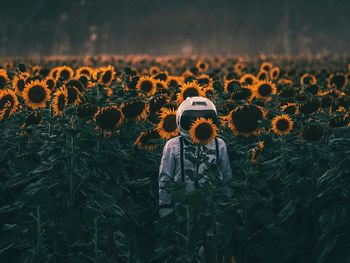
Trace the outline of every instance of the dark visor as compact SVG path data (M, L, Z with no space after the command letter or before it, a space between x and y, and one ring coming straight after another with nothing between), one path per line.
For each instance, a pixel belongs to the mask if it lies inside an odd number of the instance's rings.
M184 112L183 113L181 117L180 122L181 127L185 130L189 130L193 122L199 118L203 117L204 118L213 120L214 124L218 124L217 116L214 110L206 110L198 111L192 110L188 110Z

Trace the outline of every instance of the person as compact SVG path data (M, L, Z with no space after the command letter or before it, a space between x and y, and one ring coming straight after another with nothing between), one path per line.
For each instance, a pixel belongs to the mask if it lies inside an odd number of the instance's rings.
M210 119L216 124L218 124L217 110L213 102L206 98L202 97L187 97L179 106L176 115L176 123L179 130L180 136L175 137L167 141L164 147L160 164L158 181L159 187L159 216L163 217L171 213L174 209L174 205L171 199L171 193L168 186L173 182L178 182L182 181L185 185L186 191L193 191L195 188L194 181L184 172L188 170L194 171L195 165L187 158L194 146L192 143L189 131L192 123L198 118L202 117L206 119ZM216 162L220 179L225 184L232 178L232 172L230 162L228 157L226 145L223 139L217 137L207 144L196 148L203 152L205 146L208 157L208 163ZM208 169L206 163L201 163L198 168L198 174L203 176L198 182L201 186L208 179L204 172Z

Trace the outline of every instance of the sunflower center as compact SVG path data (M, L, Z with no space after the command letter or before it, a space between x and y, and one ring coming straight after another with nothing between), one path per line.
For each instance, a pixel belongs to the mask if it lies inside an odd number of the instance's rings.
M63 80L67 80L70 76L70 72L67 70L65 69L60 72L60 76Z
M166 132L172 132L176 130L177 129L176 120L176 115L174 114L170 114L172 115L169 115L165 117L163 127Z
M102 82L105 83L109 83L111 80L112 76L112 72L110 71L106 71L102 76Z
M120 121L121 115L120 111L112 108L113 109L107 109L99 114L98 115L96 119L96 122L98 126L99 127L103 130L110 131L115 129L119 121Z
M0 86L1 88L5 87L6 81L5 77L4 76L0 76Z
M0 110L1 110L5 107L12 107L12 106L14 103L14 98L9 94L8 94L4 96L0 99Z
M202 123L198 125L195 130L195 136L197 139L202 141L207 140L212 136L213 132L212 126L208 123Z
M259 94L262 96L268 96L272 93L272 89L270 85L268 84L262 84L261 86L260 84L259 90Z
M130 118L134 118L139 116L140 115L141 115L145 108L145 106L144 102L140 101L132 101L130 102L125 104L125 105L122 110L125 116L130 119Z
M19 79L17 83L17 86L18 90L22 92L25 86L25 83L23 79Z
M46 97L46 92L44 88L41 86L38 85L31 87L28 93L28 97L31 102L36 103L40 103L44 101Z
M62 94L60 94L57 101L57 107L59 111L63 111L65 104L65 96Z
M76 88L72 87L67 87L68 97L68 103L73 103L77 100L78 96L78 93Z
M188 97L198 96L198 94L199 94L197 89L192 87L188 88L184 91L183 96L184 100L185 99Z
M141 85L141 90L145 92L150 92L152 90L153 86L152 82L148 80L146 80L142 82Z
M289 121L285 119L281 119L279 120L278 120L276 124L276 128L280 131L284 131L288 130L288 129L290 126Z

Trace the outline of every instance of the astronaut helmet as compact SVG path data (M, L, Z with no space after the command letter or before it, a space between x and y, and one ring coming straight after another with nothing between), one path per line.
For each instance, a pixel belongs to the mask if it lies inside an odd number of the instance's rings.
M180 133L183 137L189 141L191 141L189 131L194 121L202 117L208 119L212 119L214 124L218 124L218 120L216 107L215 107L214 103L207 98L203 97L196 96L194 97L187 97L179 106L177 110L176 117L176 123Z

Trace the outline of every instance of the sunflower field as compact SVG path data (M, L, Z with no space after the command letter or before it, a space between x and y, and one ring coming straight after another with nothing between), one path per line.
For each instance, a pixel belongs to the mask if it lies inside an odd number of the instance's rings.
M111 56L89 57L49 57L38 59L2 59L0 72L0 262L38 263L43 262L151 262L157 263L196 262L219 263L278 262L350 262L350 59L342 56L314 57L262 57L257 58L235 57L153 57L136 55L127 57ZM218 126L209 119L198 119L191 128L191 137L195 144L207 144L217 133L226 143L234 178L227 185L234 191L232 197L221 197L223 186L199 189L187 195L180 186L173 190L173 198L181 203L175 212L161 218L158 213L158 175L163 146L167 140L178 135L176 123L176 109L182 101L191 96L203 96L213 101L217 108L220 121ZM203 130L209 131L209 137L202 134Z

